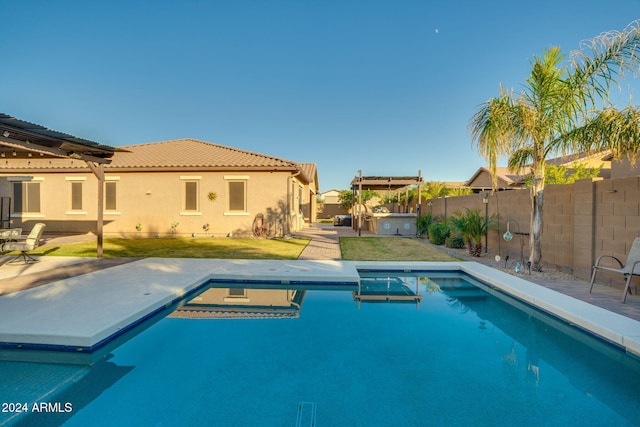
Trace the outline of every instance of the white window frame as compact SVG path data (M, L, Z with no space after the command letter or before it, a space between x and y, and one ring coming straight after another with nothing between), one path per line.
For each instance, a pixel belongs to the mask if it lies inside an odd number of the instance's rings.
M248 203L248 186L249 176L245 175L226 175L222 178L227 182L227 203L226 210L223 215L228 216L249 216ZM243 183L244 187L244 210L231 210L230 204L231 200L229 188L230 183L236 183L239 182Z
M114 215L120 215L119 206L120 206L119 195L119 187L118 183L120 180L120 176L106 176L105 179L104 205L103 214ZM107 209L107 184L109 183L115 185L115 202L116 206L115 209Z
M201 185L200 185L202 178L201 176L180 176L182 190L181 205L182 203L180 215L185 216L202 216L200 200L200 191ZM187 199L186 201L187 193L187 183L196 183L196 195L195 193L196 201L196 210L187 210Z
M71 215L86 215L87 213L84 209L85 204L84 195L84 185L81 185L80 191L80 195L82 207L79 209L73 209L73 184L82 184L86 181L86 177L66 177L65 179L69 184L69 209L64 214Z
M17 212L15 209L15 204L14 183L36 183L41 184L45 181L43 177L27 176L11 176L6 178L11 184L11 193L14 200L13 211L10 216L13 218L44 218L44 215L42 211L42 185L39 185L39 191L40 195L39 199L40 211L38 212Z

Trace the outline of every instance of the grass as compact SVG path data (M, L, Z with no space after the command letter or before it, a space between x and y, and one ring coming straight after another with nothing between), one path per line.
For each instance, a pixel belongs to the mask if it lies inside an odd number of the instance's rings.
M288 239L261 239L165 238L134 239L110 238L103 241L103 254L104 258L129 257L195 258L257 259L296 260L309 242L309 239L292 238ZM29 255L96 257L96 242L85 242L58 246L43 246L33 251Z
M343 260L380 261L457 261L457 259L437 249L423 243L416 239L408 238L380 237L340 237L340 246Z

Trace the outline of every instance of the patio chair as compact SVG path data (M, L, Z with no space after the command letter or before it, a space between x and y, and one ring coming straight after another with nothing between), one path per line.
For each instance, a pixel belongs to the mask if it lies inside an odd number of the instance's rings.
M636 237L627 256L626 262L624 264L616 257L609 255L600 255L597 259L593 269L591 280L589 293L591 293L593 288L596 276L598 270L604 270L622 274L626 279L625 287L621 302L625 303L627 294L631 293L630 288L631 280L633 276L640 276L640 237ZM614 259L621 268L602 266L600 265L600 261L605 258Z
M0 230L0 244L10 240L13 240L20 237L22 233L22 229L20 228L13 228L9 229L4 229Z
M14 241L8 241L2 244L2 252L19 251L22 253L9 262L16 262L19 258L23 259L25 264L32 262L36 262L38 261L26 253L33 250L39 246L41 236L46 225L43 223L36 223L29 234L26 238L19 238Z

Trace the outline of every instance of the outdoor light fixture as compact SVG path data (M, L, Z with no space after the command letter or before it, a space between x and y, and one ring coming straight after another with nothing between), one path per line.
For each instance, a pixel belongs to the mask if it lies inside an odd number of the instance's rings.
M488 225L488 210L489 197L489 193L485 193L482 199L482 202L485 206L485 224ZM485 254L488 253L488 226L487 226L485 230Z
M13 154L13 156L16 157L17 155L16 151L14 149Z
M3 134L4 137L7 138L11 135L10 134L8 131L5 131Z

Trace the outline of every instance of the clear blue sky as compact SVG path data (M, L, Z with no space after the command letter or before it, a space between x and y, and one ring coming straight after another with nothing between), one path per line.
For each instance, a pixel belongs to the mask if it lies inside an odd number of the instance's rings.
M432 1L353 0L83 1L0 0L3 21L0 27L0 112L89 140L115 146L182 138L195 138L301 162L315 162L318 166L321 191L347 188L360 168L364 175L414 175L420 169L426 181L466 181L484 162L473 146L466 127L476 106L498 93L500 83L518 89L527 76L533 55L552 45L559 45L566 53L579 47L579 42L610 30L620 30L640 16L640 0Z

